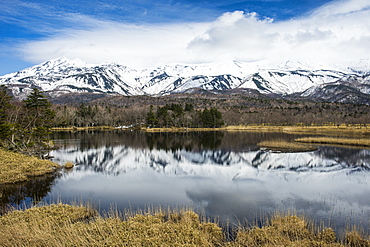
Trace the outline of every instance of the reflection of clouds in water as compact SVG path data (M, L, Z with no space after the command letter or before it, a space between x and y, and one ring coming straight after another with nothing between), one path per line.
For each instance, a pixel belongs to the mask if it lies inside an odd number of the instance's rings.
M236 223L245 219L252 220L259 216L260 211L266 212L275 210L275 203L269 191L264 188L262 188L257 184L248 184L248 186L240 186L236 184L232 184L220 186L216 182L214 187L199 187L190 189L186 191L187 197L191 199L194 203L196 205L204 206L205 214L215 216L220 216L222 221L228 220L232 223Z
M353 193L352 196L352 201L357 203L361 206L367 207L369 210L370 212L370 189L366 191L357 191L357 193Z
M280 201L279 205L277 206L278 210L280 207L282 210L291 209L298 213L303 213L311 215L319 215L326 214L330 213L331 209L330 204L325 202L326 201L315 200L311 200L303 197L303 196L295 194L292 194L291 197L286 198Z
M348 223L361 222L363 227L368 227L370 216L370 189L366 183L359 183L360 178L364 179L363 174L353 174L349 177L345 172L327 173L291 173L287 174L279 173L263 172L258 174L255 179L249 179L237 180L233 182L227 181L219 181L210 187L201 187L203 186L192 187L186 190L186 196L193 201L195 205L203 206L206 214L213 215L222 215L221 220L229 219L233 224L246 218L250 222L262 215L263 216L276 210L284 212L291 210L299 214L304 214L317 221L326 223L330 222L333 227L338 229L340 228L344 229Z

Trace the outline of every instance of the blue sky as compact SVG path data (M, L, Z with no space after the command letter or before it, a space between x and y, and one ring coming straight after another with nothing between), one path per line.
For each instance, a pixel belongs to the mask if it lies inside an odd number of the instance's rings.
M366 58L365 53L369 54L370 28L370 0L251 0L247 1L235 0L224 1L220 0L161 0L157 1L143 0L47 0L24 1L20 0L0 0L0 75L20 70L47 60L64 56L72 59L79 58L89 63L115 62L134 67L146 67L169 63L202 63L232 59L249 62L259 61L271 58L292 59L308 59L328 62L346 59Z

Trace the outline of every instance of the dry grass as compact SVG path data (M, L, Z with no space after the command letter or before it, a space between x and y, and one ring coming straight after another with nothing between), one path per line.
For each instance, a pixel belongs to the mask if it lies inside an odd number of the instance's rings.
M73 207L60 204L51 206L12 212L0 218L0 246L219 246L223 241L222 229L213 223L200 222L198 215L190 211L181 211L169 213L159 211L153 214L139 214L129 217L125 221L115 216L105 218L96 215L93 211L82 207Z
M361 125L349 125L351 126L343 125L328 125L318 126L314 125L308 126L293 125L289 126L276 126L265 124L260 125L250 125L228 126L223 128L224 130L231 131L249 131L256 132L254 131L263 132L275 132L294 133L317 134L323 134L328 135L332 134L351 135L370 135L370 128L365 127Z
M62 131L67 131L71 132L80 131L107 131L114 130L117 128L110 126L94 126L92 127L55 127L50 129L50 130L55 132Z
M350 135L350 136L357 135L361 136L366 135L370 135L370 128L365 127L361 125L331 125L315 126L317 125L307 126L294 125L288 126L275 126L267 124L263 124L257 125L246 125L226 126L219 128L161 128L143 128L140 130L147 132L176 132L199 131L231 131L229 132L238 131L263 132L275 132L294 133L317 134L329 135L333 134Z
M310 222L301 217L293 215L276 215L263 227L244 228L238 227L235 240L227 242L221 228L216 224L200 220L197 214L189 210L165 211L160 209L149 213L130 214L123 220L113 213L109 216L103 217L89 207L64 205L59 204L33 208L23 211L14 211L0 217L0 246L195 246L243 246L256 247L264 246L268 247L277 246L370 246L370 241L361 236L358 231L348 231L343 244L338 240L335 232L330 228L319 229Z
M309 143L326 144L341 145L351 146L366 147L370 147L370 139L356 138L340 138L322 137L308 137L304 138L299 138L294 141L300 142Z
M75 165L74 166L73 162L69 162L71 161L67 162L66 162L64 166L65 169L72 169Z
M314 146L301 144L300 143L288 142L284 140L273 140L269 141L264 141L257 144L260 147L266 148L272 150L272 151L289 152L305 152L314 151L318 149Z
M314 126L316 125L308 126L292 126L286 127L284 128L284 132L289 133L297 133L318 134L336 134L347 135L351 136L356 135L360 136L365 135L369 135L370 133L370 128L366 127L362 125L350 125L348 126L343 124L341 125L334 125Z
M299 124L287 126L276 126L268 124L253 124L249 125L234 125L226 126L218 128L188 128L184 127L180 128L176 127L168 128L150 128L140 127L134 128L146 132L177 132L200 131L231 131L272 132L296 133L317 134L336 134L340 133L342 135L370 135L370 128L363 125L347 125L343 124L339 125L330 124L318 126L319 125L303 126ZM53 131L86 131L99 130L104 131L116 130L116 128L111 126L96 126L92 127L67 127L57 128L57 127L50 129Z
M0 184L13 183L25 181L32 177L45 175L54 172L58 165L55 163L48 160L42 160L38 158L24 155L0 149Z
M338 246L343 246L337 239L335 232L330 228L325 228L320 231L314 228L313 224L311 224L303 218L292 215L287 216L275 215L270 221L269 223L261 228L255 227L251 229L239 229L235 242L230 243L229 246L240 246L259 247L266 246L264 247L283 246L329 246L333 247Z
M225 130L225 128L184 128L173 127L169 128L142 128L141 131L148 132L190 132L213 131L218 131Z

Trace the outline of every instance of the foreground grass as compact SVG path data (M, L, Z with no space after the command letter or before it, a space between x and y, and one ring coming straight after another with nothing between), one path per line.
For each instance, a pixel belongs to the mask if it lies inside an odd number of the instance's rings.
M284 140L272 140L270 141L264 141L257 144L260 147L269 149L273 151L288 152L305 152L314 151L318 148L313 146L297 143L292 142L288 142Z
M249 246L253 247L262 246L370 246L370 241L362 237L358 232L352 231L347 233L343 244L338 240L336 234L331 228L317 229L308 221L303 218L292 215L286 216L276 215L262 227L245 228L241 227L237 228L236 239L227 242L221 228L216 224L200 220L199 215L189 210L165 211L159 209L152 213L130 214L123 220L115 214L103 217L89 207L59 204L42 207L36 207L23 211L14 211L0 217L0 246Z
M341 138L321 137L306 137L304 138L299 138L294 140L297 142L312 143L321 144L325 144L344 145L349 146L366 147L370 147L370 139L350 138Z
M128 216L126 220L122 220L116 216L106 217L104 218L88 208L80 207L74 207L61 204L43 207L33 208L23 212L19 211L12 212L4 216L0 217L0 246L220 246L223 240L222 229L215 224L200 221L198 215L190 211L182 211L166 213L159 210L153 214L140 214Z
M12 152L4 150L0 148L0 185L3 184L14 183L26 181L32 177L40 176L54 172L58 165L48 160L42 160L38 158Z

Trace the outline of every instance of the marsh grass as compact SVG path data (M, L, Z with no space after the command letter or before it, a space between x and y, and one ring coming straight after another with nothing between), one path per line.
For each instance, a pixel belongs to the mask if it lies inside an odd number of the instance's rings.
M339 134L345 136L366 136L370 135L370 130L367 126L361 125L337 125L329 124L320 126L316 125L306 126L299 125L278 126L267 124L252 124L250 125L234 125L226 126L218 128L174 128L141 128L141 131L148 132L179 132L202 131L222 131L237 132L241 131L252 132L281 132L291 134L303 133L307 134L326 135L337 135Z
M243 228L239 228L236 238L229 246L247 246L251 247L270 246L337 246L343 246L338 240L334 231L330 228L325 228L321 229L315 226L313 222L302 217L291 214L275 214L265 225L261 227Z
M324 144L343 145L349 146L366 147L370 147L370 139L366 138L343 138L323 137L306 137L305 138L301 138L295 139L296 142L313 143L320 144Z
M223 241L223 234L221 229L217 224L201 221L198 215L192 211L185 210L179 211L166 211L158 210L152 213L134 214L127 215L124 220L117 216L117 213L113 213L109 216L103 217L88 208L78 206L74 207L61 204L48 206L32 208L25 211L17 211L11 212L4 216L0 217L0 246L220 246Z
M40 176L54 172L59 166L55 163L48 160L42 160L38 158L16 153L2 149L0 147L0 184L14 183L26 181L32 177Z
M56 204L48 206L35 207L22 211L13 211L0 217L0 246L248 246L252 247L265 246L370 246L370 241L365 238L357 231L353 230L347 233L345 240L341 242L337 238L336 234L331 228L317 227L311 221L293 214L276 214L271 217L264 226L260 227L255 226L246 228L239 226L236 230L236 238L228 241L219 225L208 221L189 209L165 210L159 208L140 213L129 211L122 213L115 211L109 212L103 217L90 207L79 205L73 206L62 204Z
M313 146L299 143L289 142L281 139L277 139L277 140L264 141L257 144L260 147L272 150L272 151L285 152L306 152L313 151L317 150L317 148Z

